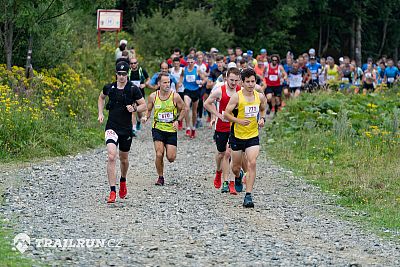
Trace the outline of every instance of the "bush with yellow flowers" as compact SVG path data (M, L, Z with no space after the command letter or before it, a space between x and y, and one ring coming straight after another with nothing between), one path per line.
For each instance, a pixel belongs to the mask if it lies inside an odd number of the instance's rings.
M76 72L66 64L62 64L57 67L49 70L44 69L39 72L34 71L32 78L26 79L24 68L14 66L11 70L7 70L5 65L0 65L0 159L6 160L10 159L40 156L61 155L70 152L68 141L75 135L84 135L91 131L93 135L93 130L87 130L87 123L94 119L97 98L99 90L91 81Z

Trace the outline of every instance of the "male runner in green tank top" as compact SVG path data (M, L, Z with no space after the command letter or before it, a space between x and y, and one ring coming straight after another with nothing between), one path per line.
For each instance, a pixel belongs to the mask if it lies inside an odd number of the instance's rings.
M176 158L177 144L177 138L178 122L184 118L186 111L185 104L180 96L171 89L170 82L170 78L168 73L160 73L158 80L159 90L151 94L148 99L148 106L147 114L141 118L144 124L149 118L154 107L154 114L152 128L152 133L156 156L155 163L158 175L158 179L155 185L164 186L164 154L166 151L166 156L169 162L173 162Z

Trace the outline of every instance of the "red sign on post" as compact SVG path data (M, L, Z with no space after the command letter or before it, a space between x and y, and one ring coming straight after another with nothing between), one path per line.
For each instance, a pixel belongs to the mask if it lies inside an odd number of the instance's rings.
M116 31L116 39L117 37L116 43L118 46L118 33L122 28L122 17L123 11L121 10L106 10L101 9L97 10L97 20L98 42L98 46L100 49L101 31Z

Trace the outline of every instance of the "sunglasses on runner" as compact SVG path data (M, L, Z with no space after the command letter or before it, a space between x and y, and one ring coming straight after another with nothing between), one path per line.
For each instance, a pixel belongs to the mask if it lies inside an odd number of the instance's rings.
M128 73L126 72L117 72L117 75L120 76L127 76Z
M130 62L131 65L139 63L137 62Z

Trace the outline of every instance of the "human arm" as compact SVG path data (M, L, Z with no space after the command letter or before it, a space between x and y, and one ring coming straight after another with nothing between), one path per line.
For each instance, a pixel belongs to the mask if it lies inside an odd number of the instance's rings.
M223 115L217 111L216 107L214 103L220 99L221 99L222 95L222 93L221 88L218 88L211 92L211 93L207 99L204 103L204 106L210 113L219 118L222 120L224 119Z
M179 113L179 115L176 121L173 122L173 127L174 125L175 130L178 130L178 122L181 121L182 121L186 114L187 110L186 105L182 99L179 94L175 93L174 94L174 101Z
M260 102L260 117L258 121L259 128L260 127L264 127L265 123L266 111L267 101L265 95L262 93L259 94Z
M98 99L98 120L100 124L103 123L104 119L103 108L104 110L106 95L105 96L103 92L101 92Z
M147 107L147 111L145 113L143 117L142 115L141 121L145 124L151 115L152 110L154 105L155 97L156 92L152 92L148 97Z

